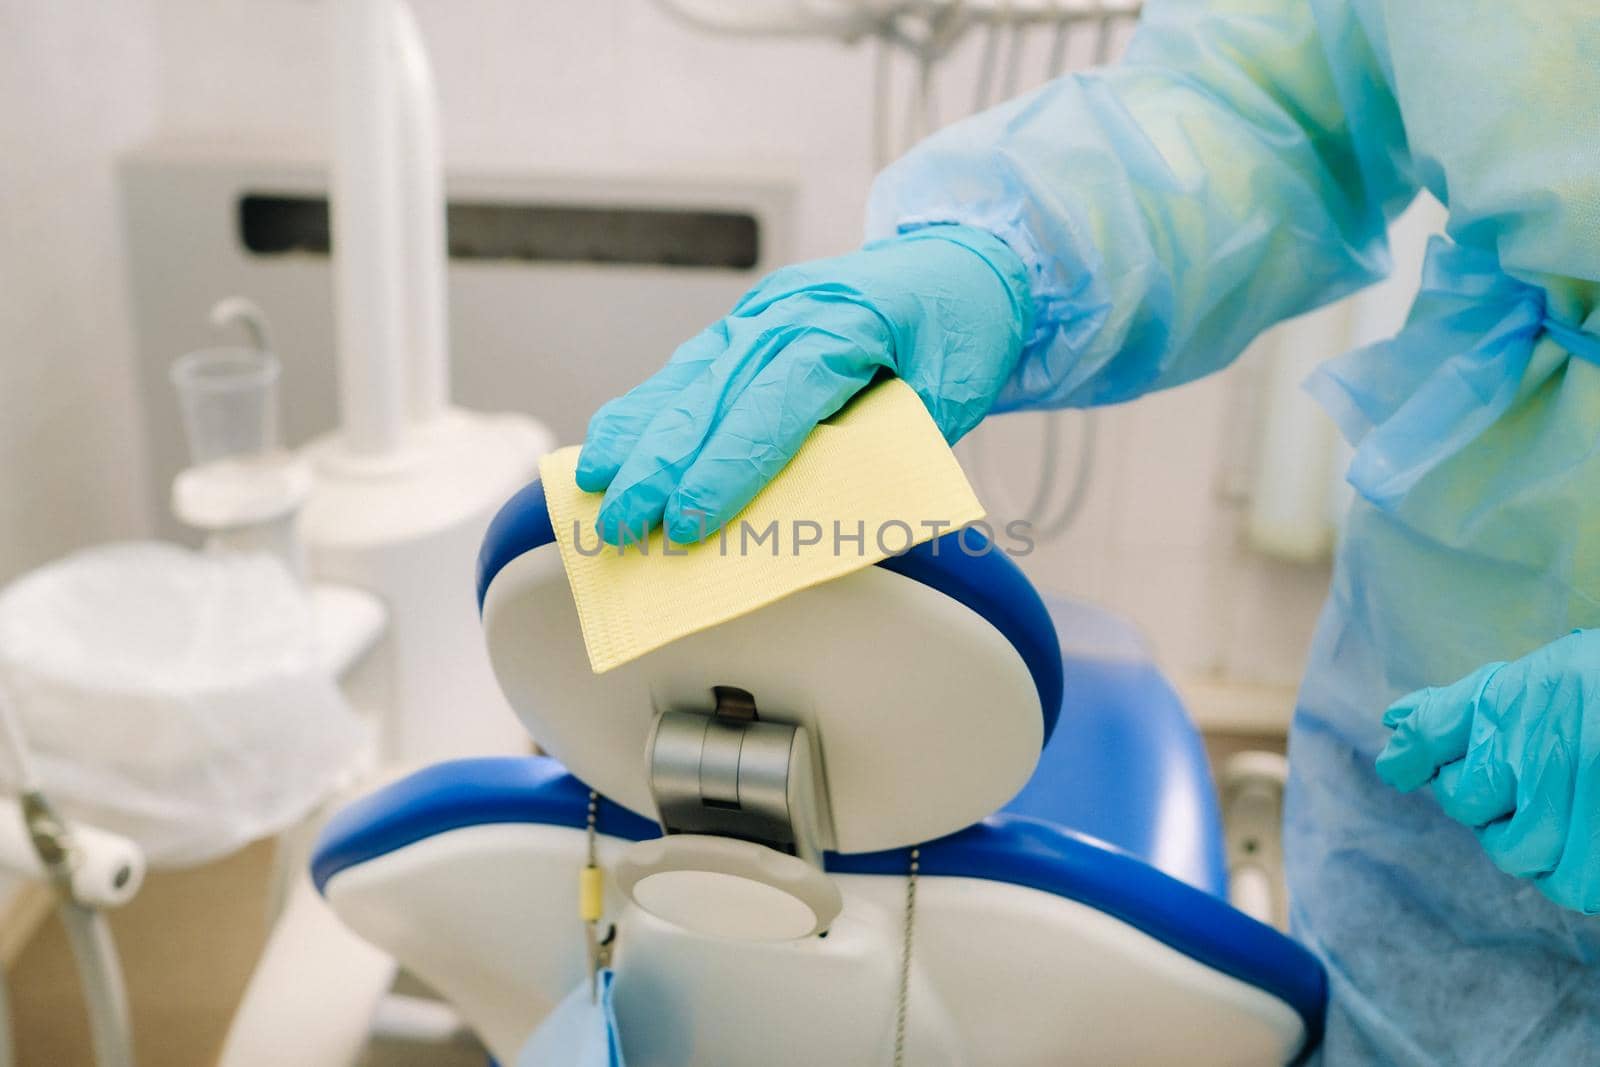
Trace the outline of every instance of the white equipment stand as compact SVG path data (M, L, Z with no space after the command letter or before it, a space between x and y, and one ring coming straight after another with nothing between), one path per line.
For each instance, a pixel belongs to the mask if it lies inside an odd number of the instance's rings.
M301 451L313 483L295 527L309 582L350 587L378 598L388 624L372 652L344 678L346 694L379 725L378 778L402 768L453 756L527 751L527 739L499 692L481 644L470 576L483 531L501 500L528 479L552 443L548 430L525 416L476 414L449 406L446 338L444 202L433 82L420 37L404 0L332 0L335 62L333 217L341 429ZM308 831L288 836L280 868L293 874L265 954L247 989L219 1061L224 1067L348 1065L365 1045L372 1020L395 975L395 963L343 929L302 874Z

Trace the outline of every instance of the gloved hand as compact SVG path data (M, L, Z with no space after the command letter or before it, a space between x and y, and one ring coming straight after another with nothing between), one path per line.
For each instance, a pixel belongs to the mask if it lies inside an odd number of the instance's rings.
M785 466L813 428L884 371L901 377L917 392L950 443L962 437L986 415L1014 367L1031 327L1032 307L1024 264L1000 239L961 225L924 227L840 257L788 267L767 277L741 299L731 314L679 348L663 369L629 393L602 406L592 419L577 468L577 484L587 492L607 491L596 522L602 539L617 545L626 529L635 540L663 521L672 542L697 542L732 518Z
M1472 828L1495 864L1506 873L1533 880L1539 890L1556 903L1589 914L1600 912L1600 630L1577 631L1515 662L1488 665L1449 687L1424 689L1402 699L1386 712L1383 722L1395 732L1376 762L1380 778L1404 792L1431 782L1434 795L1447 815Z

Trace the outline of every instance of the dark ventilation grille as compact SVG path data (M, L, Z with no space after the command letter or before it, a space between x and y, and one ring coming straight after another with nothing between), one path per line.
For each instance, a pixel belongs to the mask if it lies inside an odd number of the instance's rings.
M752 269L759 260L760 234L756 217L741 212L478 202L451 202L447 209L449 255L456 259L642 265L739 269ZM327 200L319 197L248 194L239 199L239 240L248 251L259 256L292 253L328 254L331 243Z

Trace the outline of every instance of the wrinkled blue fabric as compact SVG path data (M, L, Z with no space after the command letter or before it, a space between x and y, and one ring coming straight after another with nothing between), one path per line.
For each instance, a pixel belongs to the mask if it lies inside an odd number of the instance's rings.
M1265 328L1377 280L1389 269L1384 223L1413 197L1417 183L1403 151L1405 132L1369 22L1382 22L1378 4L1281 0L1169 2L1150 4L1122 63L1094 73L1071 76L935 134L877 178L869 206L868 233L879 237L949 221L985 229L1003 238L1027 263L1036 310L1033 333L996 410L1112 403L1191 380L1229 363Z
M1513 404L1539 341L1547 335L1567 353L1600 365L1600 337L1548 315L1545 290L1503 274L1494 254L1435 237L1429 248L1420 289L1403 334L1327 362L1307 384L1357 449L1347 479L1368 501L1390 510L1427 474L1496 422ZM1472 339L1464 349L1457 341L1462 338Z
M1600 18L1589 0L1150 0L1124 63L1063 80L937 134L879 176L868 215L874 237L952 222L993 232L1020 255L1033 289L1034 327L995 410L1116 402L1196 378L1228 363L1265 327L1360 287L1386 272L1385 223L1423 188L1449 208L1448 240L1433 248L1418 305L1399 337L1333 363L1312 385L1356 446L1352 507L1292 727L1286 845L1295 932L1327 963L1332 997L1322 1056L1333 1064L1558 1064L1592 1062L1600 1045L1600 925L1499 870L1472 830L1450 818L1429 790L1402 795L1380 779L1373 763L1389 737L1383 710L1415 689L1452 684L1488 663L1517 660L1574 629L1600 629L1600 367L1592 361L1600 331Z
M1600 631L1577 631L1514 662L1489 664L1452 685L1426 688L1401 699L1386 712L1382 723L1394 732L1377 761L1378 774L1393 787L1408 792L1428 785L1446 815L1472 830L1495 865L1509 875L1529 879L1540 892L1558 904L1591 915L1600 913Z
M664 523L671 541L698 542L733 518L788 462L816 424L832 415L880 373L897 374L918 393L948 441L958 441L985 416L1013 369L1032 317L1027 280L1015 254L992 234L948 224L878 241L847 256L784 268L767 277L743 297L728 316L679 348L664 368L640 386L603 406L592 418L577 469L577 484L586 492L607 491L596 522L601 538L618 545Z
M516 1067L626 1067L614 1005L614 971L605 968L598 976L599 999L592 1001L587 980L566 996L531 1035L518 1054Z

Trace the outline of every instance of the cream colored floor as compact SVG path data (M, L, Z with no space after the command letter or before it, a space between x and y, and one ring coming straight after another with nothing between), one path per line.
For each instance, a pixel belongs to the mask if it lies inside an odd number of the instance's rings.
M136 899L111 918L129 989L139 1067L212 1067L230 1018L266 936L266 891L272 861L271 845L259 844L217 863L190 871L153 873ZM90 1067L91 1061L76 978L63 931L53 917L23 950L9 974L18 1067ZM413 1049L379 1044L369 1051L364 1067L395 1067L426 1064L430 1067L481 1067L483 1054L473 1049ZM1215 766L1234 752L1252 748L1283 749L1282 738L1211 734L1206 741Z
M211 1067L219 1053L226 1029L266 938L266 889L271 873L273 851L270 843L260 843L221 861L188 871L152 873L132 904L112 914L112 928L128 985L138 1067ZM53 915L25 947L8 974L17 1067L93 1067L82 1000L64 931ZM360 1067L482 1067L487 1058L475 1047L439 1049L375 1042Z
M263 842L216 863L189 871L151 873L136 900L112 914L111 922L129 990L138 1064L171 1067L200 1067L214 1063L230 1016L266 937L266 889L272 861L272 845ZM9 976L18 1067L73 1067L92 1064L83 1018L83 1005L64 931L53 915L20 955Z

